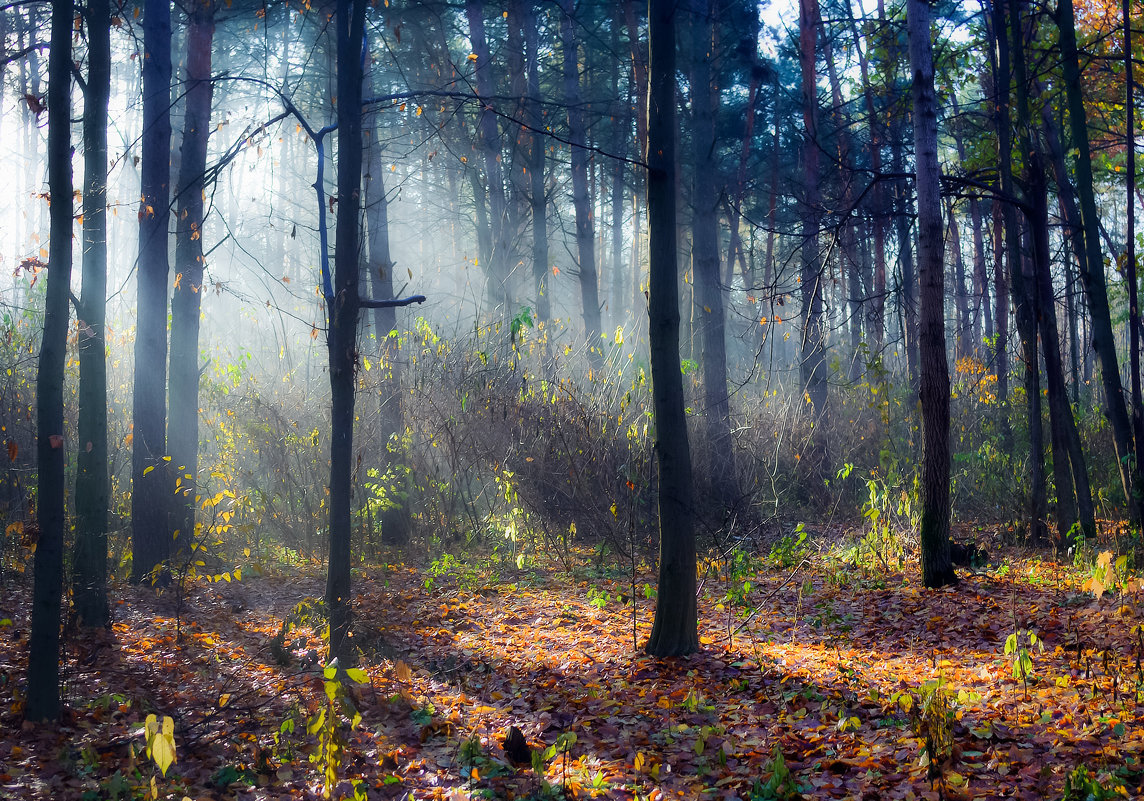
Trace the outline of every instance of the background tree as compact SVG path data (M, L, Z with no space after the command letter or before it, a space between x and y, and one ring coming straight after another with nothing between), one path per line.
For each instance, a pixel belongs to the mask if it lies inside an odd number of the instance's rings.
M36 391L38 478L37 507L40 534L35 555L30 641L28 651L28 679L25 717L34 721L54 720L60 712L60 632L64 542L66 527L64 409L64 373L69 312L69 287L71 278L73 209L70 129L71 113L71 48L73 9L71 0L61 0L52 5L48 98L49 148L49 190L52 196L48 283L43 337L41 346Z
M132 424L132 501L131 518L133 545L132 578L137 582L145 579L170 556L169 500L172 486L166 457L167 295L169 272L170 168L171 136L170 107L171 66L170 0L146 0L143 17L143 122L137 280L137 307Z
M108 619L107 576L107 526L109 498L108 443L108 399L106 366L107 220L107 135L111 72L110 7L108 0L90 0L86 5L88 65L84 89L83 139L84 149L82 291L76 313L79 322L78 345L80 367L77 436L78 442L75 499L75 567L73 577L75 615L82 626L103 627Z

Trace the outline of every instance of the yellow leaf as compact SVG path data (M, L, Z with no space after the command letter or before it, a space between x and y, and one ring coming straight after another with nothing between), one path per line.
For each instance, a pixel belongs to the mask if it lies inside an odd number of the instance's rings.
M151 465L147 467L144 470L142 475L146 476L147 474L155 469L155 465Z
M221 708L225 707L229 702L231 695L230 693L224 693L219 696L218 701L218 706Z
M468 62L469 61L476 61L478 58L477 54L473 53L470 53L467 57Z

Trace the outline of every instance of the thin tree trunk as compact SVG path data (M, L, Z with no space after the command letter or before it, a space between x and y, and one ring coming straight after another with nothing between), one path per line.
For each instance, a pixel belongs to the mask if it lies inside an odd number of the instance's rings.
M171 131L170 110L171 64L170 0L147 0L144 7L143 114L139 256L137 275L138 294L133 397L132 510L133 561L132 578L137 582L160 577L154 570L166 562L170 554L169 503L173 490L166 452L166 416L167 306Z
M802 228L800 251L802 346L800 378L815 421L814 448L817 452L811 464L812 477L825 471L828 456L825 429L827 394L827 368L825 354L825 324L823 294L824 267L819 252L820 193L818 188L819 174L819 149L817 119L817 78L815 68L815 47L819 18L819 0L800 0L799 30L802 100L804 131L802 147L804 174Z
M561 0L561 40L563 55L564 98L568 116L571 170L575 216L578 275L589 360L594 370L599 371L603 361L600 339L602 329L596 261L592 204L588 183L589 171L585 116L581 96L578 56L578 39L575 31L574 0Z
M399 495L404 491L406 483L401 467L403 460L402 438L405 428L402 404L402 365L399 357L398 338L390 334L397 331L397 312L394 306L380 306L372 310L373 325L378 351L378 369L381 376L378 398L378 434L376 443L382 475L392 474L392 483L386 486L387 498L392 504L380 512L381 533L386 543L403 547L409 542L411 524L409 504ZM390 250L388 218L388 200L385 189L381 118L380 113L367 141L368 158L363 190L368 230L368 285L372 299L389 299L394 297L394 265ZM380 93L374 72L374 95Z
M34 559L34 576L25 717L33 721L56 720L60 711L59 675L60 661L60 631L63 573L63 547L66 530L64 413L64 375L69 314L68 304L72 256L72 215L73 209L70 134L71 102L71 44L73 9L72 0L58 0L52 4L51 45L49 56L48 120L49 191L51 196L49 257L44 324L36 385L38 481L37 511L40 533Z
M494 306L494 315L505 319L513 313L514 298L509 281L509 259L510 241L506 221L507 209L496 115L491 110L482 106L478 114L477 127L485 168L487 209L490 237L490 250L486 266L489 283L489 297ZM470 30L470 39L476 59L474 63L474 73L478 96L491 99L495 94L493 82L494 69L486 40L482 0L466 0L465 8Z
M725 504L732 502L736 494L727 373L723 287L720 280L718 233L718 211L719 193L715 183L719 169L715 159L715 112L710 61L712 49L713 22L709 0L691 0L691 82L693 169L692 267L696 290L695 313L698 317L702 344L704 408L708 478L719 502Z
M338 658L343 667L353 661L353 645L349 636L352 614L351 581L352 466L358 319L360 306L359 283L362 137L361 124L362 76L361 58L366 0L338 0L335 21L338 53L337 84L338 205L336 218L334 296L330 301L328 342L331 390L330 509L329 541L330 547L325 600L329 617L329 659Z
M82 294L77 316L79 320L78 352L80 365L77 469L75 497L76 519L75 568L72 582L76 617L80 625L98 628L108 623L107 572L107 528L109 497L107 438L106 311L107 257L107 135L111 61L109 0L88 0L86 13L88 50L88 72L85 83L83 127L84 153Z
M1091 320L1093 349L1099 363L1104 392L1105 409L1111 423L1114 445L1124 493L1134 520L1141 520L1142 497L1131 422L1124 401L1110 313L1099 236L1099 221L1095 201L1087 120L1081 89L1081 79L1078 61L1072 0L1059 0L1057 11L1065 90L1072 136L1072 146L1077 151L1075 188L1078 196L1083 227L1081 234L1085 245L1085 258L1081 265L1081 276L1085 287Z
M547 228L547 203L545 181L545 141L540 132L544 126L544 113L541 103L539 76L539 53L537 7L531 2L528 7L528 21L525 32L526 62L529 117L533 129L529 137L530 161L530 198L532 222L532 242L533 276L536 295L537 318L542 325L547 325L551 318L551 305L548 292L549 260L549 246Z
M927 0L909 0L907 8L909 58L913 82L913 112L918 218L918 261L921 291L919 342L921 375L919 384L923 437L920 537L923 583L927 587L939 587L957 583L950 556L950 388L944 326L944 294L943 233L940 196L940 172L937 150L937 102L935 94L929 7Z
M647 176L650 254L649 333L659 479L660 562L654 624L645 649L651 655L661 657L688 654L698 650L695 539L693 525L691 464L679 354L679 326L678 267L676 251L675 164L676 130L675 61L675 0L649 0L649 92L647 112Z
M196 0L189 14L187 35L186 106L178 187L175 241L175 284L171 310L169 450L178 475L172 506L171 526L176 551L185 559L191 552L191 544L195 539L195 501L197 488L199 400L199 336L203 273L204 182L213 90L211 74L215 5L214 0Z
M1134 111L1133 59L1130 0L1122 0L1126 81L1126 234L1125 270L1129 305L1128 345L1131 401L1131 418L1135 450L1136 455L1144 452L1144 403L1142 403L1140 362L1141 324L1139 305L1137 264L1135 248L1135 205L1136 197Z

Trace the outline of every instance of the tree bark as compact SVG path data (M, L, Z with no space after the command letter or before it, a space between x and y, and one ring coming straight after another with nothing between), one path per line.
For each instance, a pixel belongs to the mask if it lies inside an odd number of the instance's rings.
M563 59L564 100L567 106L572 184L578 260L577 265L589 361L593 369L598 371L602 365L602 352L600 348L601 318L591 200L588 184L588 152L586 148L586 125L581 95L578 56L578 39L575 32L574 0L561 0L561 40Z
M507 319L513 312L514 297L509 280L509 259L510 241L507 222L507 202L505 192L497 118L491 110L483 106L478 114L477 129L485 167L485 194L488 205L487 212L490 236L490 250L486 267L489 284L489 297L494 307L493 314L499 318ZM474 74L478 95L492 103L495 92L493 81L493 67L485 34L482 0L466 0L465 9L470 31L470 39L476 59L474 63Z
M88 48L88 71L85 84L83 126L84 156L82 292L77 316L79 320L78 350L80 363L77 468L75 498L76 520L75 568L73 578L73 594L76 617L80 625L97 628L107 625L109 615L107 592L107 529L109 497L107 430L106 324L107 245L107 138L111 61L109 0L88 0L86 13Z
M133 563L132 578L137 582L161 578L155 571L170 557L169 500L173 492L166 453L167 306L171 128L170 115L171 59L170 0L146 0L144 8L143 117L139 259L137 274L138 290L133 399L132 508Z
M393 472L394 482L385 488L393 505L381 511L381 531L385 542L403 547L408 543L411 527L410 509L407 500L398 495L405 490L406 482L401 470L405 424L402 406L402 366L399 356L397 337L389 334L397 330L397 312L395 307L377 307L372 310L374 332L378 349L378 367L381 377L378 399L378 463L382 474ZM388 200L385 188L381 120L380 113L367 141L368 159L363 190L368 230L368 284L372 299L394 298L394 265L390 250L388 218ZM375 84L373 93L380 94Z
M353 661L354 651L349 632L352 614L351 583L351 519L353 438L358 317L360 305L359 282L362 138L361 123L362 77L361 55L364 39L365 0L338 0L335 21L338 58L337 79L338 199L335 240L334 296L330 302L328 344L331 388L330 547L325 601L329 616L329 659L337 658L343 667Z
M919 355L921 372L919 386L923 435L920 539L923 581L926 587L939 587L957 583L950 556L950 452L949 448L950 388L944 326L944 294L943 235L940 194L940 170L937 151L937 106L934 81L929 5L927 0L908 0L907 11L909 59L911 68L918 218L918 263L921 288L920 303Z
M38 479L37 511L40 533L34 559L34 577L25 715L28 720L45 721L57 719L60 709L59 677L61 608L63 573L63 546L66 529L65 456L63 398L72 254L72 218L73 208L70 133L71 103L71 44L73 12L72 0L58 0L52 4L51 45L49 56L48 124L49 191L51 196L49 257L44 324L36 387Z
M215 7L215 0L195 0L188 11L185 112L176 204L175 259L175 283L171 309L169 449L176 472L171 521L175 552L186 559L195 540L195 501L197 488L199 401L199 336L203 275L204 183L213 91L211 73Z
M1085 257L1080 270L1089 308L1092 331L1092 346L1099 364L1104 393L1105 410L1111 422L1114 446L1123 489L1133 520L1141 521L1142 496L1131 423L1124 401L1107 293L1099 235L1099 221L1095 201L1087 118L1082 96L1072 0L1060 0L1057 12L1065 89L1073 147L1077 150L1075 187L1078 197L1083 227L1081 233L1085 247Z
M551 305L548 286L549 270L549 245L547 227L547 201L545 181L546 157L545 153L546 141L540 132L544 130L545 114L541 101L539 74L538 12L535 3L529 2L527 9L528 22L525 31L525 38L528 103L528 117L533 130L529 134L530 205L531 209L533 277L536 299L537 318L541 325L547 325L551 319Z
M813 447L815 453L811 462L812 483L826 469L827 447L824 429L827 411L827 367L825 355L825 341L826 329L823 296L824 267L819 253L820 195L818 187L820 145L818 139L817 109L818 103L815 47L819 22L819 0L800 0L799 31L802 105L804 129L802 152L804 172L802 227L800 250L800 278L802 337L800 376L805 395L810 405L814 422Z
M1124 53L1126 92L1126 234L1125 270L1129 305L1129 332L1128 339L1131 404L1131 418L1135 454L1144 453L1144 403L1142 403L1140 351L1141 341L1141 320L1139 306L1137 263L1135 245L1135 207L1136 197L1134 111L1133 55L1130 0L1123 0L1122 7L1124 38Z
M717 502L724 504L732 503L737 495L730 421L730 409L727 375L724 299L720 276L718 233L718 207L720 193L716 185L718 166L715 157L715 107L710 64L713 32L710 0L691 0L691 76L693 170L692 193L693 216L692 242L692 266L696 289L695 313L698 318L702 345L704 417L706 436L706 472Z
M677 285L675 175L676 121L675 73L675 0L649 0L649 91L647 113L647 187L650 251L649 330L659 481L660 559L655 617L645 652L660 657L689 654L698 650L695 539L693 525L691 464L679 353L680 310Z

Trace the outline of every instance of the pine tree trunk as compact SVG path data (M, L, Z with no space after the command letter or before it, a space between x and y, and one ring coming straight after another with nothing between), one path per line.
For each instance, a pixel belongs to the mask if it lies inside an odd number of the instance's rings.
M73 196L70 137L71 103L71 44L73 12L72 0L58 0L52 4L51 49L49 54L48 127L49 191L51 196L49 257L44 324L36 386L38 476L37 514L40 532L34 559L34 577L25 715L28 720L45 721L57 719L60 709L59 677L60 659L60 631L63 573L63 546L66 529L64 411L63 400L72 252Z
M650 252L649 332L659 480L660 561L655 616L652 630L645 649L648 654L661 657L689 654L698 650L695 539L693 525L691 465L679 354L680 312L677 281L675 183L676 115L675 78L675 0L649 0L649 94L647 110L647 187Z
M89 0L86 13L88 52L88 72L86 80L83 121L84 161L82 286L78 346L80 364L77 468L75 498L76 520L75 568L73 578L73 593L76 616L81 626L102 627L108 623L107 572L107 531L109 495L107 423L106 332L107 236L107 135L111 61L109 0Z

